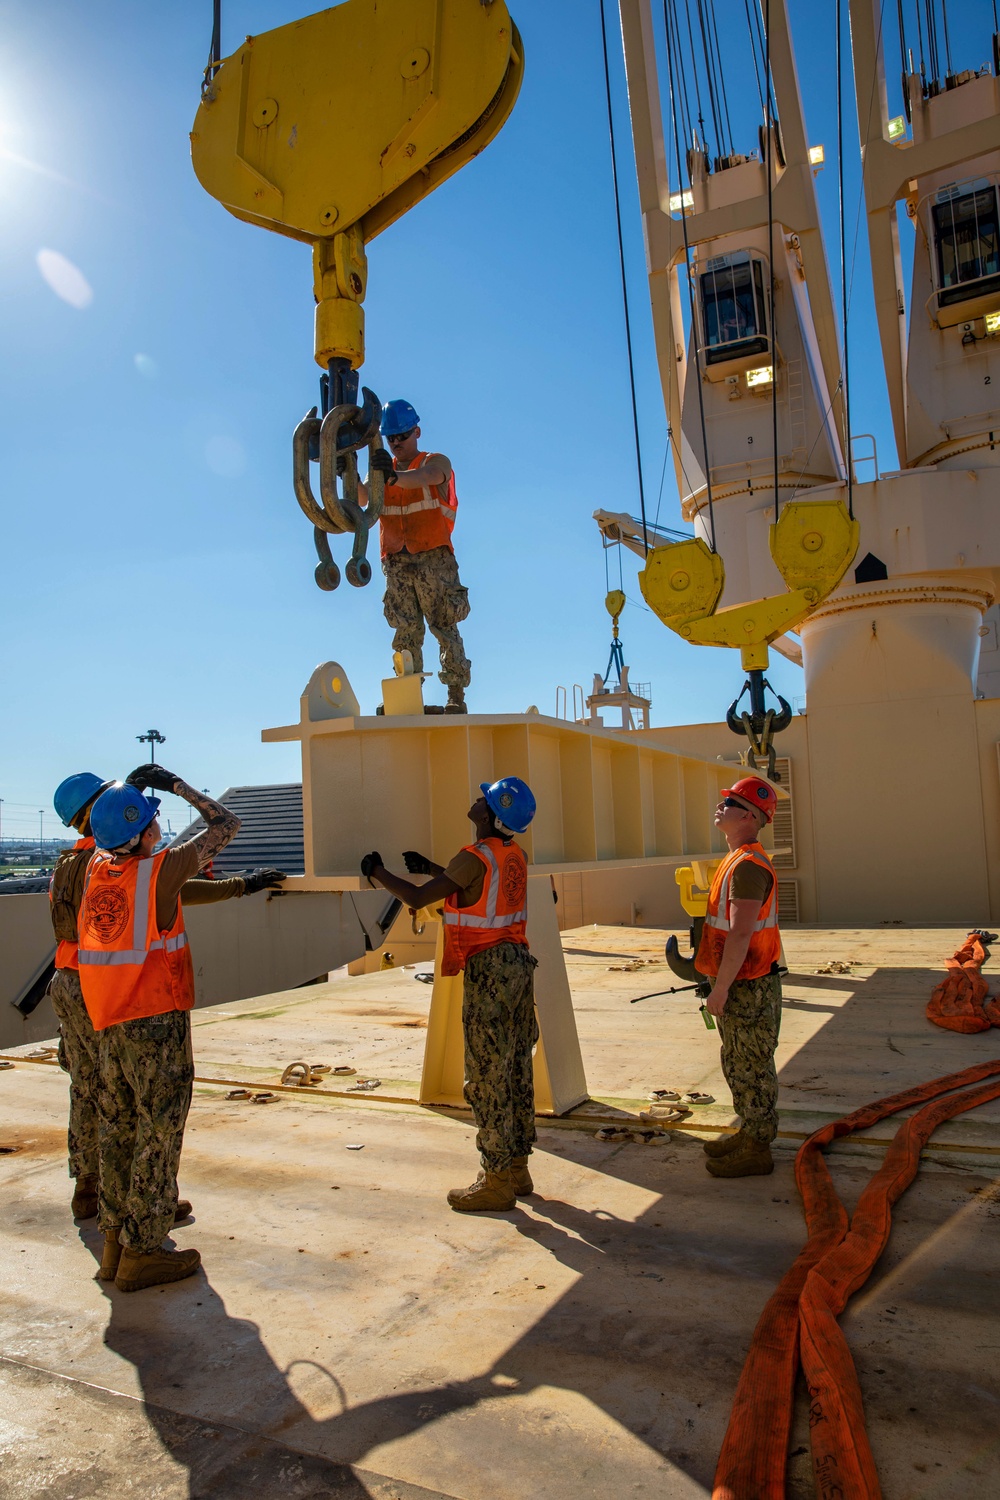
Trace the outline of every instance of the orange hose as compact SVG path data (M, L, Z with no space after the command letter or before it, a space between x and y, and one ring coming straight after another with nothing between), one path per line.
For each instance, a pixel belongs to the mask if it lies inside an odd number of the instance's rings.
M956 1095L951 1091L1000 1077L1000 1058L918 1086L865 1106L819 1130L799 1149L795 1171L810 1237L766 1306L756 1327L738 1386L715 1477L713 1500L784 1500L786 1457L793 1413L794 1385L800 1358L810 1393L810 1431L817 1496L822 1500L877 1500L881 1493L865 1429L863 1403L851 1354L836 1320L850 1296L864 1284L889 1237L892 1206L916 1175L922 1147L941 1122L1000 1095L1000 1081ZM851 1222L837 1194L821 1151L836 1138L872 1126L886 1116L920 1103L926 1106L900 1126L881 1167L862 1194Z
M989 986L980 971L987 954L979 933L971 932L966 942L946 963L948 975L934 990L926 1008L927 1018L944 1029L967 1034L987 1031L992 1023L991 1015L983 1008Z

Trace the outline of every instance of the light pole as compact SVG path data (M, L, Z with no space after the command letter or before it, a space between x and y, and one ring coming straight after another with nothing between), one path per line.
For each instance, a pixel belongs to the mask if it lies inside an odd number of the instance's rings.
M43 841L43 830L44 810L40 808L39 813L40 824L39 843L39 863L40 869L44 864Z

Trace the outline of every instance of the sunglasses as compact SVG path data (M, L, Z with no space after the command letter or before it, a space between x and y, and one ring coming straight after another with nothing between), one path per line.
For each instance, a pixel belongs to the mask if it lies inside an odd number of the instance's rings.
M387 441L392 445L403 443L411 436L416 429L415 428L403 433L393 434L388 437Z
M743 812L752 810L746 804L736 799L729 797L722 798L722 806L729 808L735 808Z

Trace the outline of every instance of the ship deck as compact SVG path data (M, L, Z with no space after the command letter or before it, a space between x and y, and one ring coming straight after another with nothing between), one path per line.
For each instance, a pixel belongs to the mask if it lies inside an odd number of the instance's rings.
M732 1118L718 1064L718 1036L704 1030L690 994L629 1005L628 998L669 985L659 930L587 927L563 935L592 1102L560 1122L539 1122L534 1195L504 1216L452 1214L443 1195L475 1175L474 1129L462 1113L415 1104L430 989L403 968L194 1012L197 1075L267 1087L291 1059L350 1065L383 1081L375 1095L350 1097L346 1081L327 1079L324 1094L284 1093L266 1107L226 1099L222 1084L197 1083L179 1180L195 1211L173 1240L202 1250L204 1272L186 1282L127 1297L93 1279L100 1246L95 1223L72 1223L64 1154L67 1078L52 1064L22 1061L1 1073L0 1434L4 1497L95 1497L360 1497L467 1500L707 1497L736 1382L759 1311L805 1238L792 1161L806 1133L855 1106L1000 1054L996 1036L954 1036L927 1023L923 1005L963 934L953 929L790 929L779 1067L782 1117L773 1177L720 1182L706 1175L700 1139ZM1000 1492L997 1232L1000 1227L1000 1102L942 1126L896 1212L887 1250L841 1320L859 1371L871 1440L887 1500L992 1497ZM598 1142L596 1123L641 1109L651 1087L700 1088L718 1101L654 1144ZM831 1150L833 1177L849 1209L883 1157L890 1121ZM788 1495L812 1496L806 1398L800 1389L790 1450Z

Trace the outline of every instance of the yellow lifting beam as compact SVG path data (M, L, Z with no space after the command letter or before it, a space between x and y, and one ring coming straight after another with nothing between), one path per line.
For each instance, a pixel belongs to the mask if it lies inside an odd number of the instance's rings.
M859 541L859 526L842 501L788 501L768 533L771 555L790 592L717 610L726 579L722 556L711 551L703 539L695 538L653 549L638 577L644 599L661 621L688 642L740 649L743 668L748 671L766 669L769 643L804 620L814 607L838 585L856 554Z
M364 361L363 301L367 282L366 244L477 155L498 133L515 104L523 73L522 43L503 0L345 0L341 4L250 38L223 62L206 87L191 135L192 162L201 185L237 218L313 245L317 361L325 371L332 359L347 359L356 371Z

